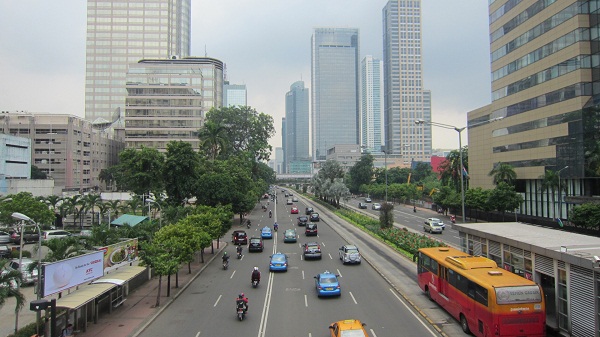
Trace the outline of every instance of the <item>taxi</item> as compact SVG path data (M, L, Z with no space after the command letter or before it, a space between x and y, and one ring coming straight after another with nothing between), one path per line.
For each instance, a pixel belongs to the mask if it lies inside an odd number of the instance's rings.
M364 327L367 325L356 319L349 319L347 320L343 320L332 323L329 327L331 337L369 337Z

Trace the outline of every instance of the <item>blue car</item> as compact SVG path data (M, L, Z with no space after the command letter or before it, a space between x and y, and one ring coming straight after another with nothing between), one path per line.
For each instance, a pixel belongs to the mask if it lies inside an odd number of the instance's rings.
M270 264L269 269L271 271L287 271L288 265L288 259L286 255L281 253L276 253L271 256Z
M313 278L315 278L315 284L318 297L325 296L341 296L341 290L338 278L339 275L333 274L329 271L325 271L324 273L319 274Z
M272 229L267 226L265 226L261 231L261 237L264 239L272 239Z

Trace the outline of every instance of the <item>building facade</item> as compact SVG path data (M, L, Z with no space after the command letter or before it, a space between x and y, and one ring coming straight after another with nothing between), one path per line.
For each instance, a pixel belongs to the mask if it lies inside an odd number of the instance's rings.
M312 151L314 160L325 161L328 150L337 144L359 144L359 71L360 57L359 30L354 28L315 28L312 36L311 83L312 129Z
M123 116L126 95L125 83L128 66L142 59L161 59L190 56L191 15L191 0L87 0L86 80L85 91L85 119L92 121L101 118L108 121L116 121Z
M286 163L286 154L285 150L287 145L287 130L286 132L287 124L286 119L284 116L282 119L282 126L281 130L282 136L282 165L281 167L282 171L278 173L282 173L282 174L287 172Z
M90 122L77 116L61 114L2 113L0 117L0 124L3 133L19 137L28 138L31 142L31 163L47 174L48 178L54 180L54 194L60 195L61 192L83 192L102 188L104 184L98 178L101 170L118 164L118 153L124 149L124 143L120 134L110 134L98 129Z
M417 161L429 161L432 147L431 125L425 123L418 126L415 122L419 120L431 122L431 93L423 89L421 34L421 1L390 0L383 9L383 53L384 75L384 114L385 142L387 151L391 154L404 154L409 155Z
M382 145L384 144L383 111L384 104L383 97L383 62L371 55L367 55L361 62L361 84L360 88L361 96L361 122L360 126L361 138L360 145L370 153L380 153Z
M528 215L551 218L568 218L570 210L575 204L597 199L600 194L600 76L597 71L600 51L596 47L598 39L597 2L571 0L542 2L527 0L515 4L510 1L492 1L489 7L491 40L492 104L468 113L470 186L474 187L493 188L492 181L488 174L499 162L512 165L517 175L516 189L525 197L519 212ZM558 174L558 186L543 189L543 179L547 174ZM490 123L485 123L499 118L503 119Z
M223 107L243 106L247 106L247 90L246 85L229 84L228 82L225 82L223 89Z
M356 144L339 144L329 149L328 150L326 160L334 160L338 162L343 168L347 172L359 161L363 153L362 153L360 145Z
M162 152L166 152L166 145L171 141L183 141L191 143L194 149L199 149L198 131L204 123L205 113L213 107L221 107L223 94L223 63L217 59L188 57L180 59L144 60L130 66L126 84L127 94L125 116L125 140L127 148L138 148L142 146L155 148Z
M310 173L310 163L312 162L309 150L309 94L308 89L304 87L304 81L297 81L291 85L290 91L286 93L285 102L285 113L286 127L284 131L286 134L286 148L285 148L287 173Z

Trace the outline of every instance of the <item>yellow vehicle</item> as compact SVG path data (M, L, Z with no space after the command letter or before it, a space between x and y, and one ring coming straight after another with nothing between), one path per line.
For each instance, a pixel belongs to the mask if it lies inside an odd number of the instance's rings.
M332 323L329 327L331 337L369 337L364 327L366 324L356 319L349 319L347 320L343 320Z

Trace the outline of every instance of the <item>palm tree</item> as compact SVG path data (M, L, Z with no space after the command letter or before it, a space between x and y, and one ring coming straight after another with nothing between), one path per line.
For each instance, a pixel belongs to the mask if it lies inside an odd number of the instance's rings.
M544 175L538 176L542 180L540 188L540 191L549 190L552 192L552 200L553 214L555 214L555 193L558 191L559 193L566 190L567 185L561 186L559 180L560 178L557 171L547 170ZM558 190L560 185L560 187L561 191Z
M212 121L207 121L199 131L198 137L200 141L200 148L204 150L208 154L210 159L214 161L221 150L222 151L225 147L227 139L225 134L226 128L219 124Z
M0 259L0 270L6 271L1 273L0 274L0 308L5 304L8 297L14 297L16 301L15 313L19 312L25 304L25 297L15 285L22 283L22 275L20 271L16 270L11 270L7 268L8 260Z
M63 200L62 197L54 195L50 195L46 197L45 197L43 201L50 206L54 213L55 212L56 214L56 209L59 203Z
M96 194L88 194L83 197L84 209L84 215L87 214L87 210L91 210L92 214L92 227L94 224L95 215L94 211L95 207L99 205L100 204L102 200L100 195Z
M59 261L80 255L82 255L84 247L80 243L78 237L64 237L66 238L48 240L42 242L42 245L48 248L48 252L43 260L46 262L54 262Z
M143 203L142 199L138 196L134 196L132 199L127 201L126 203L128 207L134 215L137 213L137 210L143 207Z
M499 162L495 166L489 173L488 175L493 177L493 183L496 185L501 182L505 182L509 185L513 186L517 179L517 175L512 165L506 163Z

